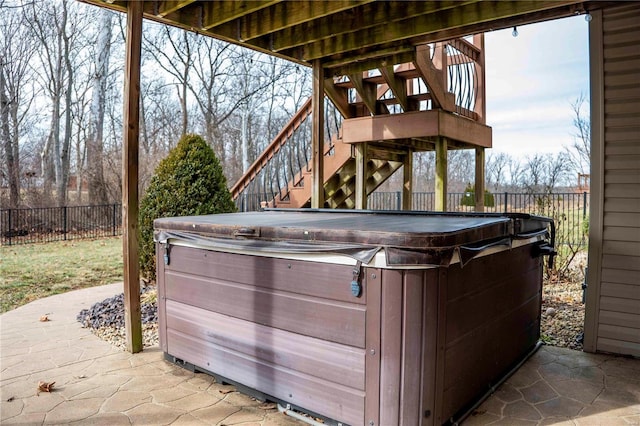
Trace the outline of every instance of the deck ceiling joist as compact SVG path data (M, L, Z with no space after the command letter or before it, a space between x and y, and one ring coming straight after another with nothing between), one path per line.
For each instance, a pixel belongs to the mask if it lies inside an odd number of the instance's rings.
M395 64L402 52L413 52L416 45L582 13L594 7L594 2L571 0L515 0L486 1L474 0L432 1L329 0L267 0L255 1L225 0L215 1L182 0L178 1L144 1L143 10L146 19L182 28L290 60L308 66L315 60L320 60L330 75L342 75L354 72L354 63L366 67L380 63ZM80 0L86 2L126 12L128 2L123 0Z

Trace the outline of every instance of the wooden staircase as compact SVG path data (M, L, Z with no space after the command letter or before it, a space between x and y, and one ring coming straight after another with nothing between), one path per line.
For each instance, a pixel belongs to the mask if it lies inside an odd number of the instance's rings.
M343 117L342 125L338 134L325 141L324 160L324 195L326 208L356 208L356 182L358 163L364 171L364 193L370 194L405 164L410 164L413 152L438 149L444 139L445 160L447 149L490 148L491 130L484 125L484 88L482 42L479 47L463 38L432 45L417 46L410 61L395 65L381 64L376 70L356 71L346 76L332 77L325 80L325 94ZM309 137L300 136L309 125L311 110L310 98L232 188L232 195L235 200L247 193L261 194L260 203L262 207L298 208L310 206L312 187L312 163Z

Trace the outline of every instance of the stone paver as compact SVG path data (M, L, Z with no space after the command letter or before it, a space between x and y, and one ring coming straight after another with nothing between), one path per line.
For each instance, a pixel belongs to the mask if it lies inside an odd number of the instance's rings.
M128 425L232 425L255 426L297 426L301 422L236 391L232 386L219 384L210 376L191 372L165 361L159 348L150 348L139 354L122 352L79 326L75 319L78 312L96 302L121 292L121 283L71 292L36 301L0 316L0 425L29 424ZM486 425L640 425L640 360L597 354L589 354L555 347L543 347L538 351L463 422L463 426ZM53 392L36 395L37 381L56 382ZM50 321L40 322L39 317L48 314Z

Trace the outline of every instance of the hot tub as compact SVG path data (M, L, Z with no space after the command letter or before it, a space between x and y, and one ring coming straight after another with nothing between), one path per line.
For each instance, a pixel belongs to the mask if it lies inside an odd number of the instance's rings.
M539 336L543 255L553 253L549 237L550 219L526 215L466 214L316 210L285 210L157 219L155 223L156 236L160 346L169 360L208 373L264 398L323 417L330 423L377 426L439 424L455 421L536 346Z

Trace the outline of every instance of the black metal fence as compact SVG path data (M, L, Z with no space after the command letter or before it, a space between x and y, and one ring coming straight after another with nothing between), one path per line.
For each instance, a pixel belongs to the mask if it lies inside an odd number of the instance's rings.
M2 245L9 245L92 238L121 235L121 204L110 204L108 205L36 208L0 209L0 232Z
M8 245L102 237L121 235L121 204L110 205L21 209L0 209L0 223L1 245ZM556 243L578 247L586 246L588 231L588 215L589 197L587 192L543 194L515 193L504 192L485 195L485 212L521 212L551 217L555 220L557 235ZM401 192L375 192L368 197L368 208L372 210L399 210L401 206ZM473 195L468 193L449 193L447 199L447 211L473 211ZM261 201L266 201L266 195L254 194L245 194L236 201L240 211L259 211ZM433 193L413 193L412 209L419 211L434 211L435 197Z

